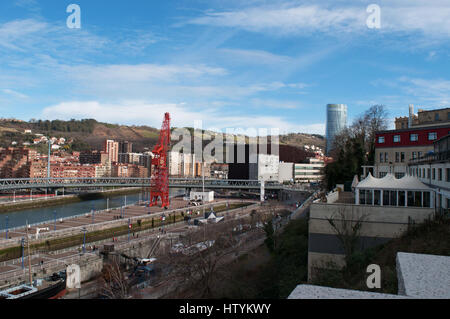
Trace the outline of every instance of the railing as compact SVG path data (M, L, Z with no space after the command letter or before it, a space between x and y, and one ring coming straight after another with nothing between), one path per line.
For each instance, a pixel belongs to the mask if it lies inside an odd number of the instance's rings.
M0 179L0 190L28 189L35 188L89 187L151 187L151 178L131 178L109 177L107 178L54 178L16 179ZM212 179L205 179L205 187L210 188L261 188L260 181L254 180L234 180ZM192 188L200 188L203 184L203 180L199 178L169 178L169 187L174 188L181 187ZM285 186L277 182L265 182L265 189L281 189Z
M61 269L65 269L67 265L77 262L82 258L86 263L99 257L96 255L87 253L82 255L75 255L71 257L67 257L62 260L56 259L45 263L43 268L41 265L36 265L32 266L32 272L36 273L36 270L47 269L53 269L60 265ZM28 276L28 267L25 267L25 269L0 273L0 280L10 279L9 280L22 276ZM134 238L124 242L119 242L114 246L118 250L122 250L133 246L149 239L141 236L141 238ZM261 203L256 203L246 207L241 207L217 213L217 216L220 216L238 211L244 209L250 210L261 205ZM22 258L18 258L11 261L0 262L0 266L12 265L18 265L22 263ZM178 225L185 223L185 221L183 220L178 222L165 225L164 227L169 229ZM156 232L157 228L153 228L137 232L139 234L144 234ZM59 254L74 250L74 247L70 247L50 254ZM187 209L194 209L193 207L188 207L166 212L158 213L161 214L166 214L178 211L183 211ZM111 239L105 239L89 244L94 245L99 245L102 243L110 242ZM227 202L219 202L214 204L204 205L205 207L213 205L215 206ZM33 259L40 259L40 253L38 253L33 255ZM142 219L149 216L146 215L142 216L138 216L131 219ZM118 236L118 238L127 238L128 234L126 235ZM194 208L202 210L203 206L199 206ZM105 221L102 225L109 223ZM154 214L150 217L153 217L158 214ZM28 260L26 256L24 260ZM82 226L76 228L82 228Z

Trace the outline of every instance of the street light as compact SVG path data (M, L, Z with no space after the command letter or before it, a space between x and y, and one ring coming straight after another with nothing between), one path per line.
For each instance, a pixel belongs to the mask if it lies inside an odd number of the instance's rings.
M25 242L25 238L22 238L21 241L22 258L22 268L24 271L24 250Z
M8 239L8 230L9 226L8 228L9 224L8 226L9 222L9 216L6 216L6 223L5 221L6 227L6 239Z
M83 241L83 255L85 252L85 248L86 238L86 234L87 230L84 226L82 230L84 232Z
M131 223L131 217L128 221L128 243L130 240L130 231L132 226Z
M54 231L56 231L56 223L57 215L56 210L54 210Z

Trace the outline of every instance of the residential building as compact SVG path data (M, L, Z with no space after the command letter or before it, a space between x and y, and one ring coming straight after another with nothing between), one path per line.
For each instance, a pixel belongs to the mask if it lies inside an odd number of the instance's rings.
M324 161L322 159L314 158L310 158L308 163L304 163L294 164L294 178L296 183L314 183L321 182L324 177L324 172L323 172L325 165Z
M450 123L443 126L436 126L416 127L405 129L377 132L376 136L375 147L375 159L374 176L381 178L385 176L389 173L393 174L396 178L400 178L406 175L408 166L410 162L426 156L429 152L433 152L434 148L433 143L438 140L446 136L450 133Z
M347 105L343 104L327 104L327 117L326 138L327 142L326 147L326 155L329 155L331 150L333 149L334 140L337 135L346 127L347 123Z
M104 150L108 155L108 157L112 164L113 163L117 163L118 161L119 147L119 143L114 141L115 140L106 140L105 143Z
M395 127L397 130L409 128L425 127L430 126L441 126L445 125L450 124L450 108L437 109L433 110L427 110L419 109L418 114L414 114L414 105L410 105L410 112L409 117L401 117L395 119Z
M52 178L96 178L96 170L95 166L89 165L50 165L51 174Z
M26 148L8 148L4 149L0 148L0 178L30 178L30 163L34 160L38 158L38 154L36 151Z
M425 184L433 189L436 194L435 201L435 207L446 209L450 209L450 134L433 143L433 150L423 157L414 159L409 162L407 171L409 175L413 176Z
M119 142L119 153L132 153L133 151L133 143L128 141L122 141L124 142Z
M89 164L93 165L96 164L100 164L104 165L111 164L110 158L108 153L103 151L90 151L86 152L82 152L79 156L79 160L81 165Z

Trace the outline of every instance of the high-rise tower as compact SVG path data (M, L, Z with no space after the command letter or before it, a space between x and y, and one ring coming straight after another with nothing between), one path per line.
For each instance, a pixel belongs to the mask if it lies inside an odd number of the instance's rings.
M347 123L347 105L343 104L327 104L327 121L326 136L327 144L326 149L326 153L328 156L331 150L332 150L335 137L337 135L346 127Z

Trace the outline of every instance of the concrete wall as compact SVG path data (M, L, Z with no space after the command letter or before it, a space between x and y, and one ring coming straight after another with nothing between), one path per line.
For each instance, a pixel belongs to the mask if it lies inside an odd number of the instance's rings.
M339 267L343 267L345 264L344 248L336 235L335 231L332 227L327 219L333 217L338 227L342 227L343 222L354 225L360 220L363 220L358 244L361 249L366 249L389 241L394 238L400 237L408 228L411 223L421 223L434 214L434 209L428 208L364 206L345 204L333 204L313 203L310 210L308 250L308 280L312 280L314 268L327 268L327 262L333 262ZM342 215L345 219L342 222Z
M339 191L337 191L327 194L326 199L327 197L327 203L335 203L339 198Z
M294 163L279 163L279 167L278 180L280 183L293 181L294 179Z

